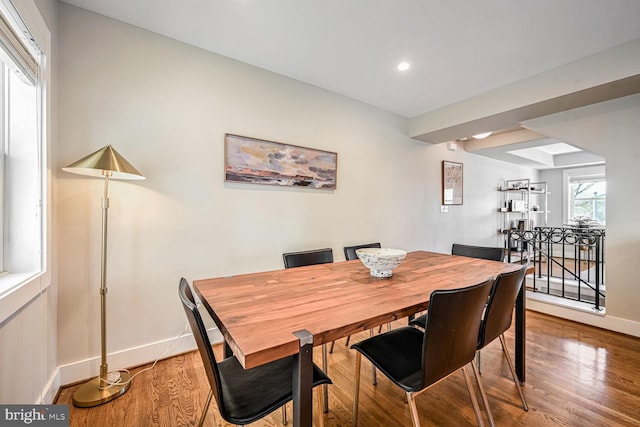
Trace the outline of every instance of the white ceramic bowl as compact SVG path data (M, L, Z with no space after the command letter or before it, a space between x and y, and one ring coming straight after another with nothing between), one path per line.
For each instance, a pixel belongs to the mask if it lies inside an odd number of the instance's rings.
M375 277L392 277L392 270L399 265L402 260L406 257L407 253L406 250L386 248L362 248L356 250L356 254L363 264L370 269L370 274Z

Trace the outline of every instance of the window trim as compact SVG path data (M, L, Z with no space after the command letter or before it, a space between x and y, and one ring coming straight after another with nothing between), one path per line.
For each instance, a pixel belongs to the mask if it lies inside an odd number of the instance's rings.
M6 7L7 1L13 6L32 37L39 47L42 53L40 60L40 79L41 93L40 106L41 122L39 151L40 187L41 254L38 269L33 271L17 273L6 273L0 277L0 324L13 316L32 300L45 292L52 282L50 268L51 262L51 207L49 203L51 199L51 186L49 169L50 161L50 152L51 130L49 125L51 112L50 90L51 74L49 55L51 51L51 35L45 22L33 0L26 0L19 2L13 2L9 0L0 0L2 7Z

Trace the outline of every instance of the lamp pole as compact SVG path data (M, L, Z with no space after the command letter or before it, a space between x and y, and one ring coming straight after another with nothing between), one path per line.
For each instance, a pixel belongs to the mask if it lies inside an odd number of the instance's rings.
M106 300L107 288L106 284L107 268L107 239L109 202L108 193L109 178L113 173L110 171L103 171L104 178L104 195L102 199L102 226L101 249L101 277L100 288L101 310L101 354L100 377L103 380L108 379L108 369L106 347Z

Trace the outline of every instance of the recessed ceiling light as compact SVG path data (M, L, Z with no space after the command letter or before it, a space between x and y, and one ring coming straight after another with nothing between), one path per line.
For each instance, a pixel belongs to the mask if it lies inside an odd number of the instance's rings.
M489 136L493 132L484 132L486 133L482 133L474 135L473 134L473 138L478 139L483 139Z
M405 71L409 69L410 68L410 64L407 62L402 62L397 65L397 69L400 71Z

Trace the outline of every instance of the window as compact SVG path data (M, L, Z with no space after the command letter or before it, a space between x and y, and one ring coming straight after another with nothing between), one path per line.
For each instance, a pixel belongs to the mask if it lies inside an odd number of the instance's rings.
M567 174L568 216L567 218L569 223L584 223L592 225L606 225L606 177L604 171L604 166L599 168L590 168L570 170Z
M0 231L0 293L0 297L25 279L44 271L44 214L43 209L44 163L42 88L40 84L40 50L17 11L13 8L11 2L0 0Z
M36 258L30 255L38 251L40 236L36 233L39 228L37 220L40 216L38 208L40 190L38 164L38 135L37 92L36 87L18 77L5 62L0 73L2 84L0 91L0 108L3 113L0 119L3 158L6 163L3 168L5 181L3 202L6 227L3 227L4 235L2 270L20 271L37 269Z

